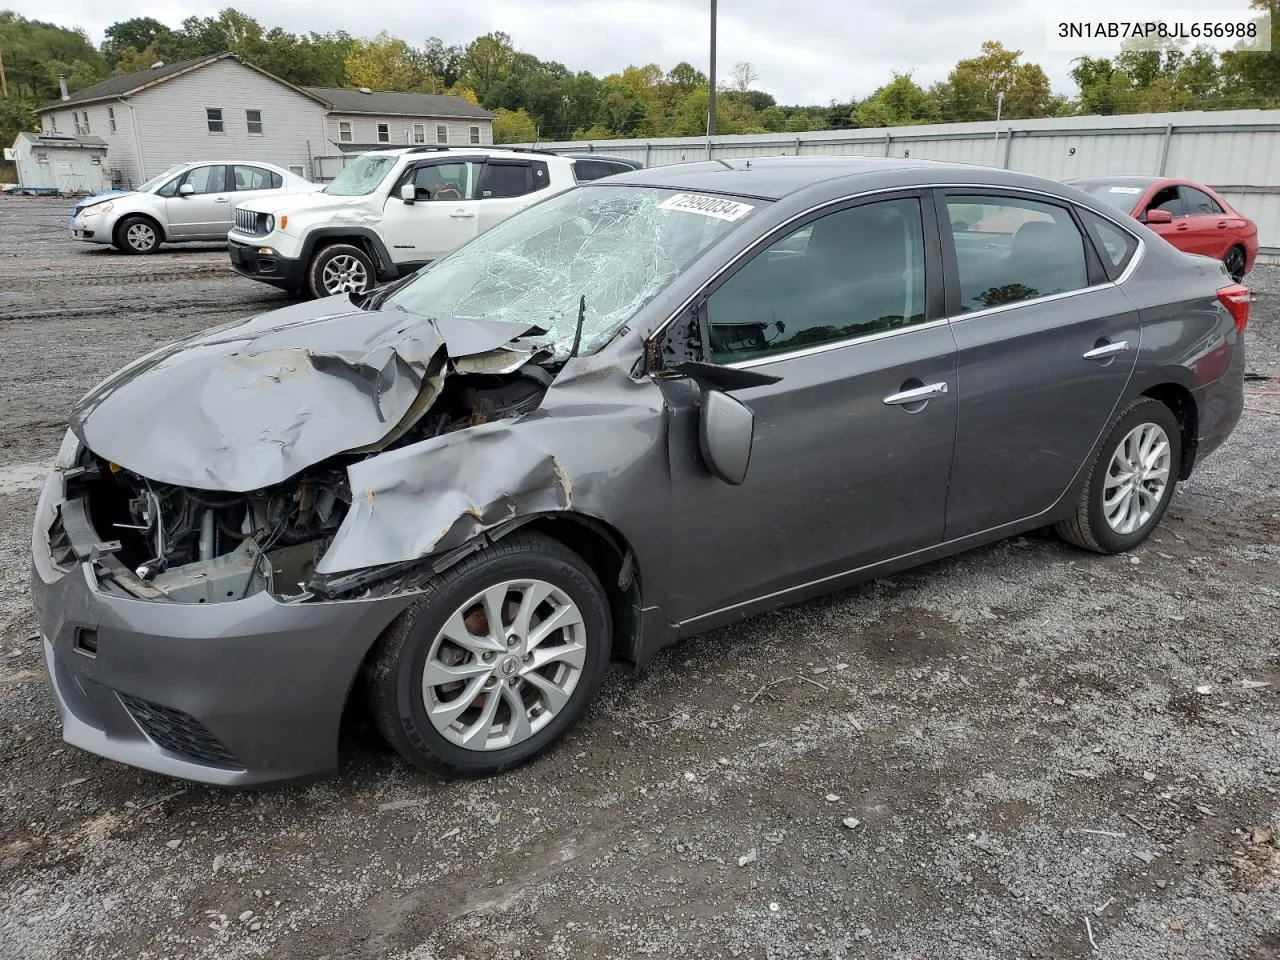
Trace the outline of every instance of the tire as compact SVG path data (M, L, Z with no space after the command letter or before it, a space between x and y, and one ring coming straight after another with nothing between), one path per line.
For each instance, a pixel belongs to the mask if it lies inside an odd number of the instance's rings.
M126 254L137 255L153 254L157 251L162 241L162 230L154 220L144 216L130 216L121 221L115 232L115 246Z
M313 257L307 272L307 288L313 297L320 298L351 292L363 293L376 283L376 275L372 259L364 250L351 244L337 243L322 248Z
M1245 252L1239 245L1230 247L1224 256L1223 261L1232 280L1238 284L1244 278L1246 257Z
M1141 396L1116 421L1101 447L1073 516L1056 524L1054 530L1066 541L1084 549L1106 554L1118 554L1132 549L1144 541L1159 523L1176 489L1181 461L1181 425L1171 410L1158 400ZM1118 480L1124 474L1124 464L1136 452L1141 459L1142 441L1149 436L1155 440L1144 461L1147 465L1145 479L1139 481L1138 489L1147 491L1132 498L1121 495L1111 508L1107 503L1108 489L1121 491L1130 485ZM1152 455L1163 443L1164 453L1153 459ZM1120 508L1130 503L1135 504L1131 512L1123 512ZM1156 490L1157 483L1162 479L1164 484Z
M556 541L532 534L515 534L477 552L427 583L420 598L385 630L364 670L373 722L386 741L407 761L422 770L441 775L474 777L496 774L534 758L558 742L581 717L603 681L613 645L608 601L596 575L581 558ZM540 621L525 616L534 628L519 638L522 603L532 589L533 614L544 624L554 616L558 625L539 643L526 647ZM487 608L502 610L503 625L496 638L477 633L488 628ZM484 591L508 598L490 608L483 602ZM517 709L525 716L527 727L516 719ZM470 647L453 642L460 636Z

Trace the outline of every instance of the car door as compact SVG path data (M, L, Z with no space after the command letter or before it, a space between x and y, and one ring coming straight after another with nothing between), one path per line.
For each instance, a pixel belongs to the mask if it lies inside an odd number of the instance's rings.
M1240 222L1227 214L1215 199L1203 191L1191 186L1185 184L1178 186L1186 215L1184 223L1177 224L1184 234L1187 251L1220 259L1232 241L1231 227Z
M1180 249L1186 250L1186 232L1190 226L1186 220L1186 211L1183 199L1176 185L1158 186L1142 205L1139 211L1139 219L1145 220L1145 214L1152 210L1163 210L1170 214L1172 221L1168 223L1147 223L1149 228Z
M166 233L170 238L190 240L223 238L230 229L233 214L232 191L228 186L229 166L224 164L206 164L194 167L184 174L175 195L166 201L167 226ZM194 192L183 194L185 186L191 186Z
M775 383L735 390L733 396L754 411L755 431L749 470L741 487L709 477L698 465L697 443L680 443L673 427L671 529L679 532L680 550L672 550L673 583L697 583L697 589L672 596L671 615L682 621L940 543L944 531L946 491L956 427L955 344L942 312L936 226L928 196L910 193L827 211L776 232L770 242L697 302L709 361L782 378Z
M479 189L477 210L479 217L478 232L483 233L533 202L537 199L534 195L550 183L546 162L539 161L489 160L485 163Z
M1138 314L1119 287L1112 283L1091 243L1087 243L1068 205L1037 194L960 190L938 192L944 225L950 220L954 229L943 231L948 270L948 311L958 347L958 430L946 515L946 537L949 541L1039 515L1057 502L1085 464L1096 441L1110 423L1137 360L1141 329ZM977 235L965 226L976 222L1000 225Z
M476 235L478 223L476 193L482 164L474 161L431 160L416 163L395 180L385 203L381 229L394 261L401 266L426 264L441 258ZM415 200L410 203L401 199L401 188L410 184L414 186Z

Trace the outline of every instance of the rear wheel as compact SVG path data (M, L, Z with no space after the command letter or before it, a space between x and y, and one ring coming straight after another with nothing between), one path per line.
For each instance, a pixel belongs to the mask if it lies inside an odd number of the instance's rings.
M1181 455L1181 426L1171 410L1158 400L1144 397L1137 400L1119 417L1099 451L1074 516L1055 525L1056 533L1072 544L1101 553L1114 554L1132 549L1146 539L1162 518L1175 490Z
M426 585L421 597L385 631L366 673L374 722L386 740L411 764L434 773L472 776L494 774L533 758L561 739L584 712L603 679L611 651L611 621L603 589L589 566L560 543L539 536L516 534L463 560Z
M325 247L315 254L308 269L307 285L313 297L320 298L347 293L364 293L373 285L375 274L372 260L365 251L354 245L340 243Z
M152 254L159 248L161 241L161 232L159 226L147 217L133 216L124 219L116 228L115 237L115 245L124 252L130 254Z
M1238 283L1244 278L1246 257L1244 250L1238 246L1232 246L1225 255L1223 261L1230 276L1233 281Z

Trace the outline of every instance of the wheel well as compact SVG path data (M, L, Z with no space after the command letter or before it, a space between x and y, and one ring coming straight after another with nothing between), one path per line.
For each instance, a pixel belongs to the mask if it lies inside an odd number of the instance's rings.
M1181 460L1178 478L1185 480L1190 476L1195 462L1198 432L1198 409L1193 396L1187 388L1179 384L1167 383L1156 386L1144 391L1143 395L1164 403L1176 417L1181 427Z
M548 514L521 525L519 529L533 531L557 541L581 557L596 574L607 595L612 613L614 655L626 659L630 659L640 626L635 612L640 600L640 574L625 539L614 529L602 521L573 514ZM620 585L620 576L630 555L630 577L626 586Z
M366 237L358 235L348 236L337 235L335 236L323 236L317 240L309 262L313 262L325 249L331 246L344 244L357 247L369 257L374 270L375 278L382 273L382 267L379 257L370 240Z
M167 239L163 225L151 215L137 213L139 214L129 214L121 218L113 230L113 240L118 245L122 244L122 229L130 220L145 220L155 228L159 237L162 242Z

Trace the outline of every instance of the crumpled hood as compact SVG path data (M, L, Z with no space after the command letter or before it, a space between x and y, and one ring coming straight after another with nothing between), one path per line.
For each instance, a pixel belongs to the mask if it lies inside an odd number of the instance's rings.
M445 360L492 351L534 329L533 324L425 318L398 310L364 311L344 297L331 297L278 310L199 333L140 358L91 390L72 411L71 430L96 454L149 479L204 490L246 492L270 486L336 454L368 447L408 428L431 404L443 379Z
M345 207L367 207L371 199L371 196L337 196L324 193L324 185L316 185L317 189L313 191L301 191L237 203L237 208L260 213L269 213L276 216L291 215L312 210Z

